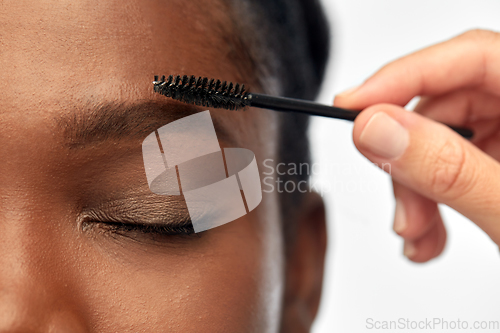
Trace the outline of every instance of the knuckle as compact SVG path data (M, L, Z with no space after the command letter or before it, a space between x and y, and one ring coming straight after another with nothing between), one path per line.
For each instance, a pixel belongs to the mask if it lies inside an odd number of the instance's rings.
M427 182L434 194L450 199L453 199L467 192L472 183L470 170L465 170L466 162L466 150L462 143L456 141L448 140L437 149L427 151L425 165L429 166L432 171Z
M495 32L489 30L479 29L473 29L466 32L459 36L459 37L478 42L486 41L484 40L490 41L497 38L499 34Z

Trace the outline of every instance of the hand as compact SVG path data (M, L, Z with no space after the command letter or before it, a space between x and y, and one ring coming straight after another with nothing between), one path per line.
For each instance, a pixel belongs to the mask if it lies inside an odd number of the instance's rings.
M355 120L353 135L354 143L361 153L376 164L390 163L396 201L394 229L405 240L404 253L414 262L425 262L439 255L443 250L446 240L446 231L436 203L444 203L467 217L485 231L496 244L500 244L500 34L488 31L474 30L443 43L425 49L388 64L359 87L337 96L334 102L336 106L353 109L365 109ZM475 135L471 142L464 139L447 127L430 119L453 125L474 129ZM401 108L417 95L422 97L414 112L408 112Z

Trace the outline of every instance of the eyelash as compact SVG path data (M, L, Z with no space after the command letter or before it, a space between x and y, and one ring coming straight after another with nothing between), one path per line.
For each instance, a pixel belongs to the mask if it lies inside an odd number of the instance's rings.
M192 226L175 226L156 224L151 224L129 223L113 221L89 221L85 222L83 226L84 230L88 228L93 228L98 226L105 233L110 234L113 236L121 236L136 240L139 240L144 237L155 241L166 242L175 238L193 237L194 236L200 237L200 235L195 233Z
M125 231L139 231L143 233L147 234L151 233L164 235L168 236L181 234L186 235L194 234L194 230L192 227L182 226L175 226L173 227L169 225L151 224L126 223L118 222L102 222L100 223L105 223L110 226L118 230Z

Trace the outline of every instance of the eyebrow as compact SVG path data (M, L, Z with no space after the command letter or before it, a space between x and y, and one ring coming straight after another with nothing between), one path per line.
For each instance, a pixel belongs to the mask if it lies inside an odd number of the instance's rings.
M186 104L167 100L163 101L155 100L143 100L132 103L114 101L96 102L89 102L83 106L76 108L72 113L57 120L58 126L63 129L64 142L71 149L84 149L101 143L125 140L142 140L151 133L166 124L201 111L201 108ZM218 121L216 117L212 117L214 125L219 139L231 143L236 143L234 135Z

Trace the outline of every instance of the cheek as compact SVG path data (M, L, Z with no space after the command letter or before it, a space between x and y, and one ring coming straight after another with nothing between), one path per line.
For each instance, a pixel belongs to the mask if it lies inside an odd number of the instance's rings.
M114 240L105 240L96 246L91 244L84 250L86 254L80 268L82 293L88 296L88 307L94 310L90 319L98 331L164 331L167 327L169 332L277 332L279 322L283 282L282 267L283 245L274 195L267 194L257 209L245 217L205 233L198 239L181 244L156 248Z

